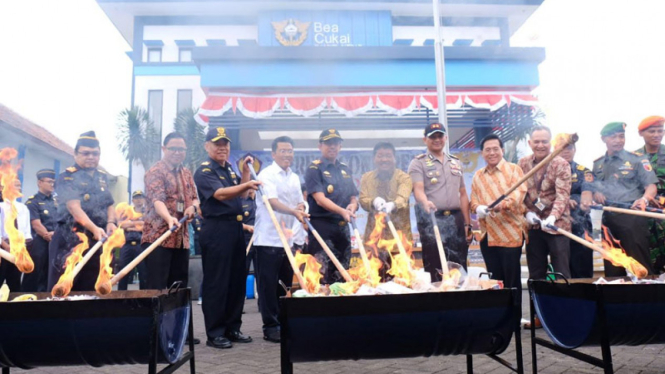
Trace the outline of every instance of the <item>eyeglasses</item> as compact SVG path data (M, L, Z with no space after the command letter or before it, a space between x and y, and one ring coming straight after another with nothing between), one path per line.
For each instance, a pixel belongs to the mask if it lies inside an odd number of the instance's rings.
M176 147L167 147L167 150L174 153L186 153L187 149L188 148Z
M292 149L282 149L278 150L278 153L282 155L290 155L294 154L294 150Z
M78 152L78 154L84 157L88 157L92 156L94 157L98 157L100 156L100 152L98 151L81 151L83 152Z

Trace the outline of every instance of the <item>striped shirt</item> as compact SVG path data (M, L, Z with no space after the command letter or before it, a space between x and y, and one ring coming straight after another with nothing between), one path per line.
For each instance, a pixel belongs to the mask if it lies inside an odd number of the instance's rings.
M522 247L523 238L526 234L526 222L524 216L524 206L523 202L526 194L527 188L526 184L523 184L506 197L501 204L504 209L499 212L492 212L479 221L483 239L487 234L488 246L495 247ZM523 176L522 169L517 165L506 161L502 159L496 167L487 166L475 172L472 182L471 195L471 211L475 212L479 205L490 205Z

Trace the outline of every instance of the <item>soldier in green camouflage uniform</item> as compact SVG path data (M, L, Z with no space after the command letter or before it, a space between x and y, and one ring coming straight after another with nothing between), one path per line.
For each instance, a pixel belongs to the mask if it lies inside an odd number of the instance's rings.
M662 199L656 202L662 207L665 199L665 145L661 144L663 138L664 130L665 117L657 116L651 116L644 119L640 124L638 128L640 136L644 137L645 145L635 151L635 153L648 159L658 179L656 186L658 196L656 200ZM651 219L649 223L651 235L650 240L650 256L656 273L661 273L665 272L665 221L655 219Z

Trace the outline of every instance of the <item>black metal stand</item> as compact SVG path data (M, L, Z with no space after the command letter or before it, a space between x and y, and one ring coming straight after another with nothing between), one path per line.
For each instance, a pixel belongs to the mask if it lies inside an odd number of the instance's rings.
M604 303L604 297L601 290L600 296L596 301L598 319L600 324L601 338L601 349L602 359L578 351L574 349L563 348L548 340L542 338L536 337L534 328L535 324L535 311L533 298L530 288L529 291L530 305L531 337L532 361L533 374L538 374L536 349L537 345L547 348L562 354L579 360L603 369L605 374L614 374L606 317L606 313ZM563 277L560 273L551 273L557 275Z

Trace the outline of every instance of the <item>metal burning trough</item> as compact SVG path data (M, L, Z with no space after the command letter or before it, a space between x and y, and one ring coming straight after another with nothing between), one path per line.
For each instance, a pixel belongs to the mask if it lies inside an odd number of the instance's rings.
M0 364L3 374L9 373L9 368L16 367L25 369L48 366L88 365L95 366L127 364L149 364L149 373L156 373L157 363L170 364L161 372L170 372L190 361L190 372L194 373L193 339L189 336L189 352L182 352L192 326L190 289L176 289L171 290L121 291L99 298L89 298L96 295L92 292L73 292L73 300L45 300L52 295L38 292L38 301L10 302L0 303ZM11 294L10 299L19 294Z
M519 324L521 312L516 289L444 292L371 296L322 297L298 298L289 297L281 299L281 363L282 373L293 373L293 363L318 361L398 358L445 355L467 355L467 372L473 371L471 354L485 354L518 373L523 373L520 339L516 339L516 369L497 355L507 348L514 332L519 335Z
M564 281L532 280L528 282L532 306L532 324L535 311L552 342L538 338L532 330L533 373L537 373L535 350L537 344L605 369L605 373L612 373L611 345L636 345L665 343L665 322L661 316L665 307L665 284L593 284L591 279ZM602 359L573 350L585 346L601 346Z

